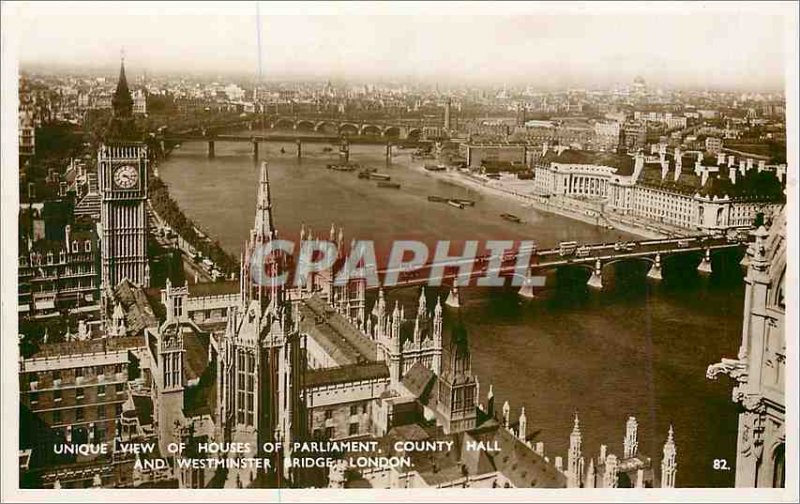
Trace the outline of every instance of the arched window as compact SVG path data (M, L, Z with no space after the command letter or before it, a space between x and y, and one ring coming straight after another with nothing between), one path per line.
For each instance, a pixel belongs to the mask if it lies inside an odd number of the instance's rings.
M785 308L785 268L782 273L776 290L776 294L775 301L776 305L782 308Z
M782 443L777 447L773 453L773 488L785 488L785 444Z

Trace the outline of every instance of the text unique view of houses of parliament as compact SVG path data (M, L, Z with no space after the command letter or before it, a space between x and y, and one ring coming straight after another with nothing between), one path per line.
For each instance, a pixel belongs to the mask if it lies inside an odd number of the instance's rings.
M131 50L114 77L54 76L23 70L19 77L19 238L17 280L19 428L19 486L26 489L553 488L592 489L786 486L786 360L787 182L797 170L787 162L784 94L664 91L640 77L611 91L539 91L530 86L483 89L375 84L206 81L145 75Z

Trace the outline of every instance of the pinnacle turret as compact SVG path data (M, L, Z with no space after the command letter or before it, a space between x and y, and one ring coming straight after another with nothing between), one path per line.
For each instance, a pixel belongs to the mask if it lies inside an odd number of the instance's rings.
M123 119L132 117L133 108L133 102L126 78L124 63L124 59L122 59L120 67L120 71L117 86L114 94L112 100L113 113L115 117Z

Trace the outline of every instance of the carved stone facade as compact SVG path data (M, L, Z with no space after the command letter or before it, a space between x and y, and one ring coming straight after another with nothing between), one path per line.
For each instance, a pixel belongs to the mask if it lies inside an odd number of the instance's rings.
M785 213L781 212L767 231L763 226L755 231L755 240L747 252L749 263L745 279L746 287L742 341L737 359L724 359L719 363L709 366L707 373L708 378L714 379L721 374L729 375L734 381L732 400L741 405L737 450L736 487L785 487L785 407L784 384L786 351L784 325L785 311L786 231Z

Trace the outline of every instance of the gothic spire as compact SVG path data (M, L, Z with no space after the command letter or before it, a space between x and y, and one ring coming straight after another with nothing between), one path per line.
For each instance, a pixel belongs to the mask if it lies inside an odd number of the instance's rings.
M268 163L262 160L261 167L254 229L257 239L262 242L267 241L274 238L275 232L272 214L271 197L268 173Z

